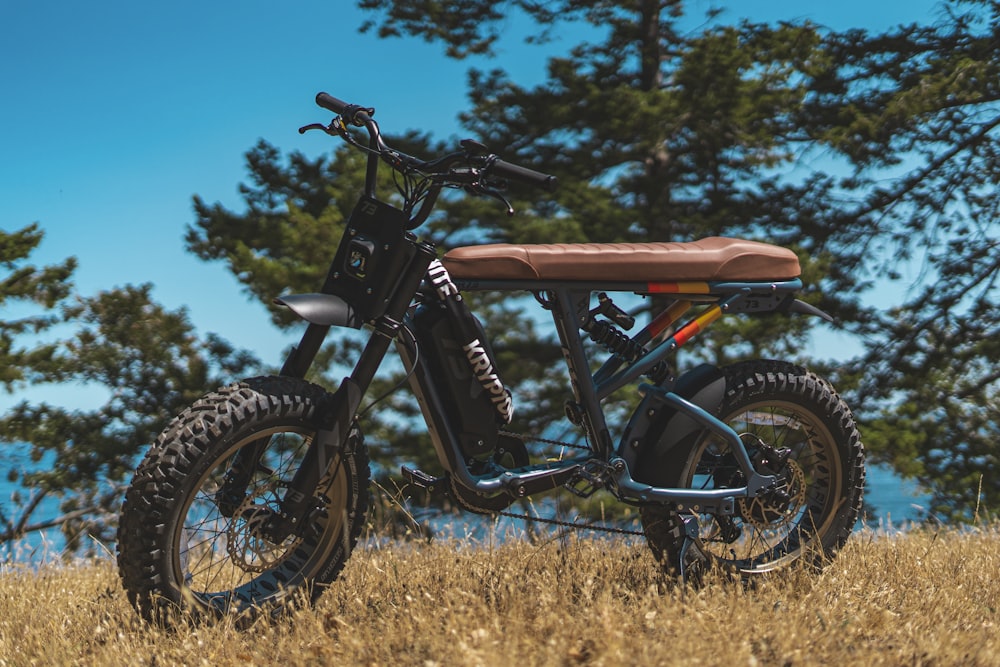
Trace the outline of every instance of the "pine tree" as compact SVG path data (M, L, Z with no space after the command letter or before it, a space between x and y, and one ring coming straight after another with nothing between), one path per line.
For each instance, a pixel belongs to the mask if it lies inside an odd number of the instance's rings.
M703 29L681 29L684 3L675 0L511 2L507 3L361 0L373 17L366 27L384 36L411 35L442 42L451 57L493 53L502 40L504 23L515 11L530 15L538 28L528 39L541 41L583 22L604 36L595 43L581 43L549 63L549 80L529 90L519 86L501 71L472 73L473 110L466 115L470 127L494 145L535 157L539 166L557 166L564 183L559 226L590 240L689 238L710 233L758 236L799 249L820 305L863 341L866 352L850 363L837 362L829 367L867 422L866 443L876 455L933 490L938 515L965 520L1000 505L1000 476L996 451L1000 381L996 366L1000 313L996 278L1000 252L997 196L1000 112L1000 6L994 0L961 0L943 3L937 25L904 25L874 35L860 29L836 33L808 23L726 24L713 12ZM904 293L898 305L883 313L863 303L875 290ZM509 228L500 236L531 240L536 231Z
M70 278L77 261L71 258L57 265L38 268L27 261L44 236L36 224L13 233L0 232L0 261L6 274L0 281L0 300L8 310L26 309L23 317L0 322L0 338L4 360L4 388L16 394L30 384L34 396L55 385L75 385L100 398L95 409L75 409L23 397L0 416L0 443L11 450L26 447L32 465L26 465L22 452L11 458L5 477L22 488L8 504L0 505L0 543L15 540L32 531L61 528L69 554L82 547L92 551L97 544L84 538L110 539L120 501L121 486L133 470L137 458L174 414L227 379L243 375L257 366L256 360L211 334L199 340L184 311L170 311L151 300L151 285L118 287L87 298L73 294ZM58 513L40 509L50 498L58 498Z
M862 30L832 31L807 22L726 21L725 12L690 18L679 0L600 1L360 0L372 17L364 28L384 37L411 36L442 43L449 58L496 56L513 16L531 19L531 43L583 33L584 40L549 60L545 82L526 88L500 69L469 71L471 108L461 116L468 131L506 159L558 175L561 186L555 196L511 189L518 215L510 219L491 200L448 198L425 230L442 249L469 242L682 241L716 234L754 238L792 247L801 257L807 299L831 313L864 350L856 358L809 362L833 378L864 420L868 449L934 490L938 512L961 519L1000 503L1000 480L995 459L998 380L995 361L1000 315L997 310L997 145L998 4L972 0L945 3L940 24L900 26L874 35ZM283 166L275 148L261 144L248 155L254 184L244 189L248 211L237 214L196 201L198 220L188 240L201 257L227 261L253 294L267 300L284 289L314 290L325 269L342 222L360 190L360 158L338 150L334 161L310 163L294 153ZM802 357L814 320L798 317L726 320L679 358L680 369L702 359L721 364L746 356ZM499 358L519 359L512 382L528 393L527 429L542 429L559 406L549 368L558 358L550 338L518 338L517 309L489 310ZM867 303L874 292L904 292L899 305L884 313ZM403 149L424 156L436 148L423 138ZM334 346L325 360L344 358L348 350ZM494 295L481 296L488 309L498 305ZM363 103L392 104L391 98Z

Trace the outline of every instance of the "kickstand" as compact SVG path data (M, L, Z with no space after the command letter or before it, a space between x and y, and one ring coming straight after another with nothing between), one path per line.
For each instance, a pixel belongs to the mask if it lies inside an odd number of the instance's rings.
M701 585L707 562L707 558L698 545L699 528L698 519L693 515L685 514L679 516L681 523L682 543L679 551L678 566L681 581L687 584Z

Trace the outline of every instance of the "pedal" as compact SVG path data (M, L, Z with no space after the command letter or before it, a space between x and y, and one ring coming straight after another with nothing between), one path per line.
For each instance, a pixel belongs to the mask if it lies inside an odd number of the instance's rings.
M418 469L403 465L401 468L401 474L408 483L423 489L431 496L442 497L449 495L449 485L446 477L434 477Z
M605 486L610 478L611 468L605 463L595 460L591 460L581 466L573 476L564 485L569 491L581 498L588 498Z

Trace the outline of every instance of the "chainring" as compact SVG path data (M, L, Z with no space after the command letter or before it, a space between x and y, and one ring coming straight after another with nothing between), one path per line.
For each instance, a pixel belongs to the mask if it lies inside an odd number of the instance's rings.
M454 477L450 477L451 493L455 500L467 511L479 514L496 514L510 506L516 499L508 493L501 493L490 496L486 496L471 490L458 483ZM514 469L526 466L530 463L530 457L523 439L502 432L491 461L507 469Z
M516 499L505 493L494 496L483 496L457 484L452 477L451 488L453 496L463 509L473 513L494 515L560 527L570 530L587 530L612 534L639 536L645 535L643 531L615 527L595 525L538 516L533 514L517 513L505 511ZM508 431L501 431L501 438L494 455L494 461L509 469L529 465L530 456L525 443L529 441L571 449L589 450L588 446L519 434Z

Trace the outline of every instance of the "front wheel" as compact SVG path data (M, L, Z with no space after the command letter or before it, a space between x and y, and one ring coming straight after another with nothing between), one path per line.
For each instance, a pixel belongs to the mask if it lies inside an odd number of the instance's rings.
M691 571L691 567L718 566L747 575L765 572L804 558L819 564L833 555L843 545L852 530L861 507L864 478L864 450L851 411L827 382L797 366L783 362L751 361L724 368L726 389L719 417L738 434L759 473L776 476L777 486L762 496L738 499L733 515L694 513L699 533L692 548L684 551L680 515L675 507L651 506L642 507L640 514L649 547L669 572ZM745 486L745 479L727 442L706 430L678 446L668 485L681 488L716 489ZM701 563L681 562L695 556Z
M158 438L139 467L125 497L118 531L118 562L124 590L143 618L163 621L171 610L184 609L198 612L254 614L272 612L297 599L314 600L339 573L357 541L368 505L369 465L361 434L354 428L340 455L330 464L317 489L312 510L296 530L277 535L270 527L291 479L316 432L319 414L331 395L320 387L293 378L261 377L240 382L207 395L176 417Z

